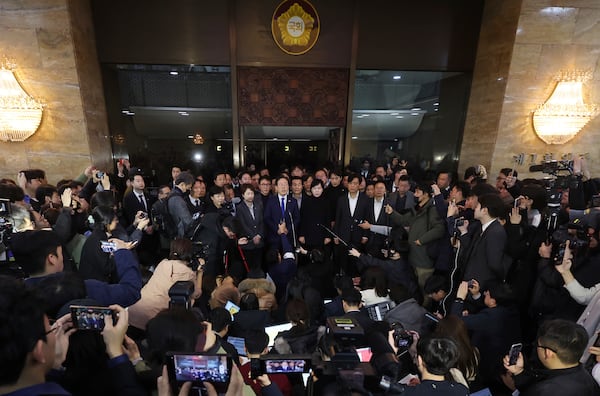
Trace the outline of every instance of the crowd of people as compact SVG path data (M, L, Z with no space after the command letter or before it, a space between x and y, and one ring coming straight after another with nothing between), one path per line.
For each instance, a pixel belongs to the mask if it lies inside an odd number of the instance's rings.
M482 164L467 168L462 178L448 170L424 171L395 157L381 163L364 160L358 169L296 165L276 171L249 166L236 172L208 169L196 175L178 166L171 167L171 178L158 187L147 188L148 175L125 160L117 161L114 170L89 167L74 178L50 185L42 169L25 169L13 180L1 179L0 268L0 394L19 395L187 394L199 384L183 383L167 370L168 352L227 355L232 363L225 388L204 380L203 392L258 395L345 394L543 395L600 395L600 196L583 157L562 163L570 175L552 180L519 179L517 169L503 168L492 182ZM71 314L71 306L110 308L114 319L85 331ZM275 355L287 368L276 373L257 373L253 360ZM288 369L293 355L313 356L312 371L308 377ZM370 366L365 369L355 352L369 347ZM282 323L288 326L270 337L266 332Z

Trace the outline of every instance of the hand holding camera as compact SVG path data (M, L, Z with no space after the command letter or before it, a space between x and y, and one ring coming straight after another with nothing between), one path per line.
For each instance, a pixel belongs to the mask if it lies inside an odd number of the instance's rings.
M465 219L462 225L457 225L457 227L456 227L459 231L462 236L468 232L469 221Z
M391 206L392 205L386 204L384 208L385 212L387 215L391 215L394 210L393 209Z
M432 192L434 196L440 195L441 193L441 191L438 185L436 184L432 184L431 187Z
M572 253L570 247L570 240L565 241L564 254L560 264L556 265L555 266L555 267L560 274L563 274L569 271L572 265L573 254Z
M117 320L115 325L112 320L106 320L102 334L106 347L106 351L109 357L112 358L122 355L123 351L122 347L124 339L128 326L128 311L124 308L118 305L112 305L107 308L109 308L116 313Z
M474 297L479 295L480 293L480 285L477 280L473 279L472 279L468 281L468 287L469 291Z

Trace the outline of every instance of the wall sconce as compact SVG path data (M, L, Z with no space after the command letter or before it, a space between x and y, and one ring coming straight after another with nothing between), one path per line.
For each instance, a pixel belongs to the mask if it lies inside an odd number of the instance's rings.
M538 107L533 114L533 125L536 133L546 144L563 144L574 138L581 129L592 119L598 114L598 107L594 104L586 104L583 100L583 83L591 77L590 73L574 71L561 73L556 79L558 82L553 92L546 102Z
M41 122L43 109L43 105L27 94L17 81L13 72L14 65L6 61L0 63L0 140L5 141L24 141L36 132Z
M204 142L204 138L198 133L193 136L193 143L196 145L202 145Z

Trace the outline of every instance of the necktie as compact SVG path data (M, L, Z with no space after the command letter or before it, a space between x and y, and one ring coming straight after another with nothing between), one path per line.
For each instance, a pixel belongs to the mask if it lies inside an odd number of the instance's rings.
M146 211L147 211L147 208L143 194L139 194L138 197L140 202Z
M285 219L285 199L283 196L281 199L281 209L282 219Z
M199 206L199 200L197 199L196 198L195 203L196 208L200 207Z

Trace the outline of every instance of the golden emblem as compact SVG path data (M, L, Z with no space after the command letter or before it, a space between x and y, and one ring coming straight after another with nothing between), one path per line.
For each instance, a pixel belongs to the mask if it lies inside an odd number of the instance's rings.
M285 0L277 7L272 19L272 31L273 37L278 46L286 53L294 55L299 55L308 52L316 42L320 31L320 25L318 16L312 4L305 0L296 0L290 5L291 1ZM290 7L285 10L286 6Z

